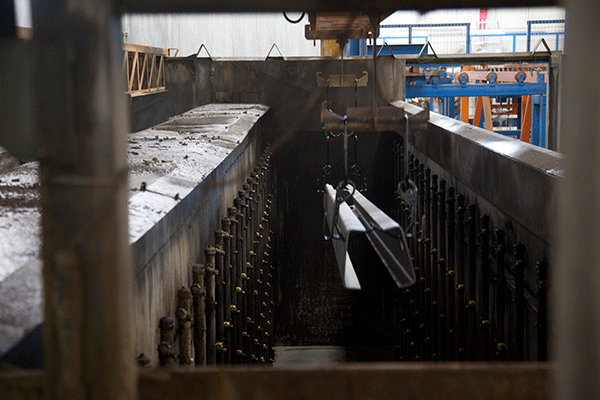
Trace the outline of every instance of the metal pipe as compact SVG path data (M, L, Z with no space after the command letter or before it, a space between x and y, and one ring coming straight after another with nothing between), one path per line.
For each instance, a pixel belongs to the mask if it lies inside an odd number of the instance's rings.
M548 324L548 294L547 271L547 265L545 261L537 262L536 268L538 272L538 289L537 293L538 305L537 322L536 324L538 337L537 338L537 361L546 361L548 357L548 340L547 336Z
M426 329L425 348L425 360L432 360L432 331L431 327L432 325L431 321L432 309L432 299L431 297L432 291L429 287L425 289L425 297L426 311L428 315L427 321L425 329Z
M176 312L176 318L178 322L179 356L180 365L190 366L193 362L192 351L192 317L185 308L178 308Z
M225 254L224 247L224 242L226 233L221 230L217 230L215 233L215 267L216 271L215 278L215 320L216 340L215 344L217 352L216 357L217 364L223 364L225 360L225 353L227 350L224 345L225 330L224 327L224 316L225 312L224 307L225 301L224 284L225 273L224 258Z
M243 363L245 359L244 347L243 343L244 339L245 325L245 317L243 311L245 306L243 286L245 285L243 278L243 267L244 263L243 248L243 226L245 219L243 211L243 203L244 195L240 190L238 197L234 201L238 221L236 227L236 273L235 277L236 285L235 289L236 297L236 356L236 363Z
M467 360L472 361L476 361L477 349L477 326L476 303L474 300L469 300L467 304L467 322L468 320L467 330L469 334L468 337L468 342L466 348L466 356Z
M496 303L495 307L496 311L495 321L496 331L496 355L498 360L504 360L507 348L505 337L505 291L506 287L505 268L505 255L506 251L505 238L505 234L504 230L496 230L495 233L496 273L495 284L496 282L496 291L495 295Z
M179 358L180 364L189 366L193 363L192 348L192 318L191 314L192 310L192 295L190 290L184 287L182 287L177 294L178 304L176 314L176 318L178 322L179 350Z
M432 248L429 254L430 260L432 299L432 316L431 320L432 326L432 360L440 360L439 329L439 315L440 311L439 296L439 267L438 263L439 259L438 212L438 203L437 199L438 185L438 176L435 174L431 174L431 185L428 189L430 201L430 207L431 213L428 222Z
M177 355L174 349L175 327L175 321L170 317L162 317L159 322L159 343L158 350L159 366L164 367L173 367L176 363Z
M239 349L238 344L238 336L241 332L240 327L238 303L238 295L237 291L239 271L237 259L238 255L237 246L238 239L237 232L238 222L237 207L230 207L228 210L228 218L230 222L230 239L229 243L230 259L230 272L229 283L230 287L229 291L230 295L229 302L229 313L232 328L230 330L231 332L230 345L231 350L229 352L231 363L238 363L237 350ZM234 201L234 205L236 204L237 197Z
M520 243L515 245L515 263L513 267L515 282L515 291L514 296L515 310L515 353L517 360L525 360L525 297L524 293L525 287L524 275L525 263L525 248L523 244Z
M446 201L447 207L447 251L448 285L447 289L448 331L448 358L451 362L455 360L455 353L456 333L455 329L457 316L455 308L456 306L455 297L456 289L455 284L456 274L455 267L456 263L455 256L455 243L456 239L455 230L455 187L448 187L448 197Z
M241 255L240 265L242 270L240 276L241 282L242 328L242 353L244 362L250 362L251 353L250 352L250 343L249 326L248 322L250 310L249 309L249 281L247 263L248 265L248 241L247 237L249 213L250 211L249 204L249 197L247 193L250 187L246 184L243 184L244 191L240 192L241 200L240 206L242 211L240 231Z
M218 272L215 268L215 261L216 249L212 247L205 248L205 259L206 257L205 267L206 306L207 336L207 364L213 365L216 364L216 311L216 297L215 288L216 280L215 276Z
M445 288L447 279L446 264L446 259L440 258L437 263L439 274L438 280L439 292L440 292L438 304L439 304L438 330L439 342L439 350L440 360L445 361L448 359L447 354L448 341L447 330L447 305L448 307Z
M489 293L491 261L489 256L490 248L489 244L490 236L490 219L488 215L484 215L480 217L481 225L481 231L479 235L481 244L480 254L481 258L481 264L480 273L481 277L480 298L478 301L480 305L481 327L481 359L485 361L489 360L490 321L489 308Z
M440 342L440 360L447 361L447 318L448 312L447 308L448 304L446 295L447 291L446 287L447 281L446 277L447 273L446 248L446 180L440 179L438 187L437 197L438 201L438 213L439 221L438 225L439 243L439 259L437 264L438 272L438 302L440 305L439 330Z
M231 280L233 267L231 261L232 236L230 235L231 229L231 220L225 217L222 221L222 230L224 234L223 239L223 249L225 253L224 258L223 270L224 274L223 278L224 290L224 304L223 302L224 316L223 327L225 331L224 334L224 345L227 350L225 354L225 363L230 364L232 363L232 353L233 349L232 344L232 331L233 327L231 309Z
M466 330L465 332L466 320L465 316L466 308L466 296L465 275L465 238L464 219L466 210L465 207L465 196L460 193L457 197L457 231L456 233L457 247L457 302L456 306L457 312L457 327L458 349L458 360L466 360Z
M477 208L475 204L468 204L469 218L467 219L468 235L468 273L467 290L468 330L467 335L468 341L467 352L467 359L472 361L477 359L476 354L478 343L478 332L476 320L476 307L477 289L476 280L477 274L476 257L477 253L476 216Z
M448 294L448 302L447 331L447 346L448 346L446 354L447 354L447 360L451 361L455 361L455 332L454 328L456 315L455 314L455 291L454 286L455 270L449 270L447 274L448 285L449 289Z
M195 366L206 366L206 332L207 328L206 324L205 303L206 292L201 284L198 283L194 283L191 288L193 298L194 328L193 336L194 342L194 350ZM198 266L202 268L202 283L204 277L203 266Z

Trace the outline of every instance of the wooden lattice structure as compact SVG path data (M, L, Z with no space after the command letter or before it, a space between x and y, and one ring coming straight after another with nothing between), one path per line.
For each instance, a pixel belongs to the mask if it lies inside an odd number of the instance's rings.
M164 66L165 58L169 56L169 49L129 44L123 44L124 56L123 65L123 69L127 82L127 93L133 97L143 95L166 91L165 82L165 68Z

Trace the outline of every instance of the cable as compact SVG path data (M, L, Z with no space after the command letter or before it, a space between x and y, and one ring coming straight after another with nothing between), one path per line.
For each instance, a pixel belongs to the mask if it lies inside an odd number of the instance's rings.
M283 12L284 17L289 23L296 24L300 22L304 17L306 13L304 12L303 11L301 15L297 20L293 20L288 17L286 13L287 12Z

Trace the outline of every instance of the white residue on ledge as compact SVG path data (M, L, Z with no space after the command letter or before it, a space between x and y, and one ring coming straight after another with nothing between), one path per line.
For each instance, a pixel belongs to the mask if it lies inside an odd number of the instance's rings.
M244 140L246 135L262 115L269 109L265 106L249 104L210 104L193 109L153 128L129 136L130 195L129 206L129 222L130 242L133 243L141 237L177 204L176 198L183 199ZM146 191L141 191L142 181L146 186Z

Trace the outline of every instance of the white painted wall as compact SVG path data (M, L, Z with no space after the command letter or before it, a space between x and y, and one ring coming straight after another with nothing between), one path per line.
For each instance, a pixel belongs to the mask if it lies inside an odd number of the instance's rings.
M320 54L319 41L315 47L312 42L304 39L304 25L309 23L307 16L298 24L288 23L280 12L276 14L192 14L170 15L123 15L122 22L124 39L127 43L140 44L158 47L172 47L179 48L179 57L196 53L201 44L205 44L213 57L234 57L238 58L265 57L275 42L284 56L315 56ZM295 19L301 15L298 13L291 13L289 17Z

